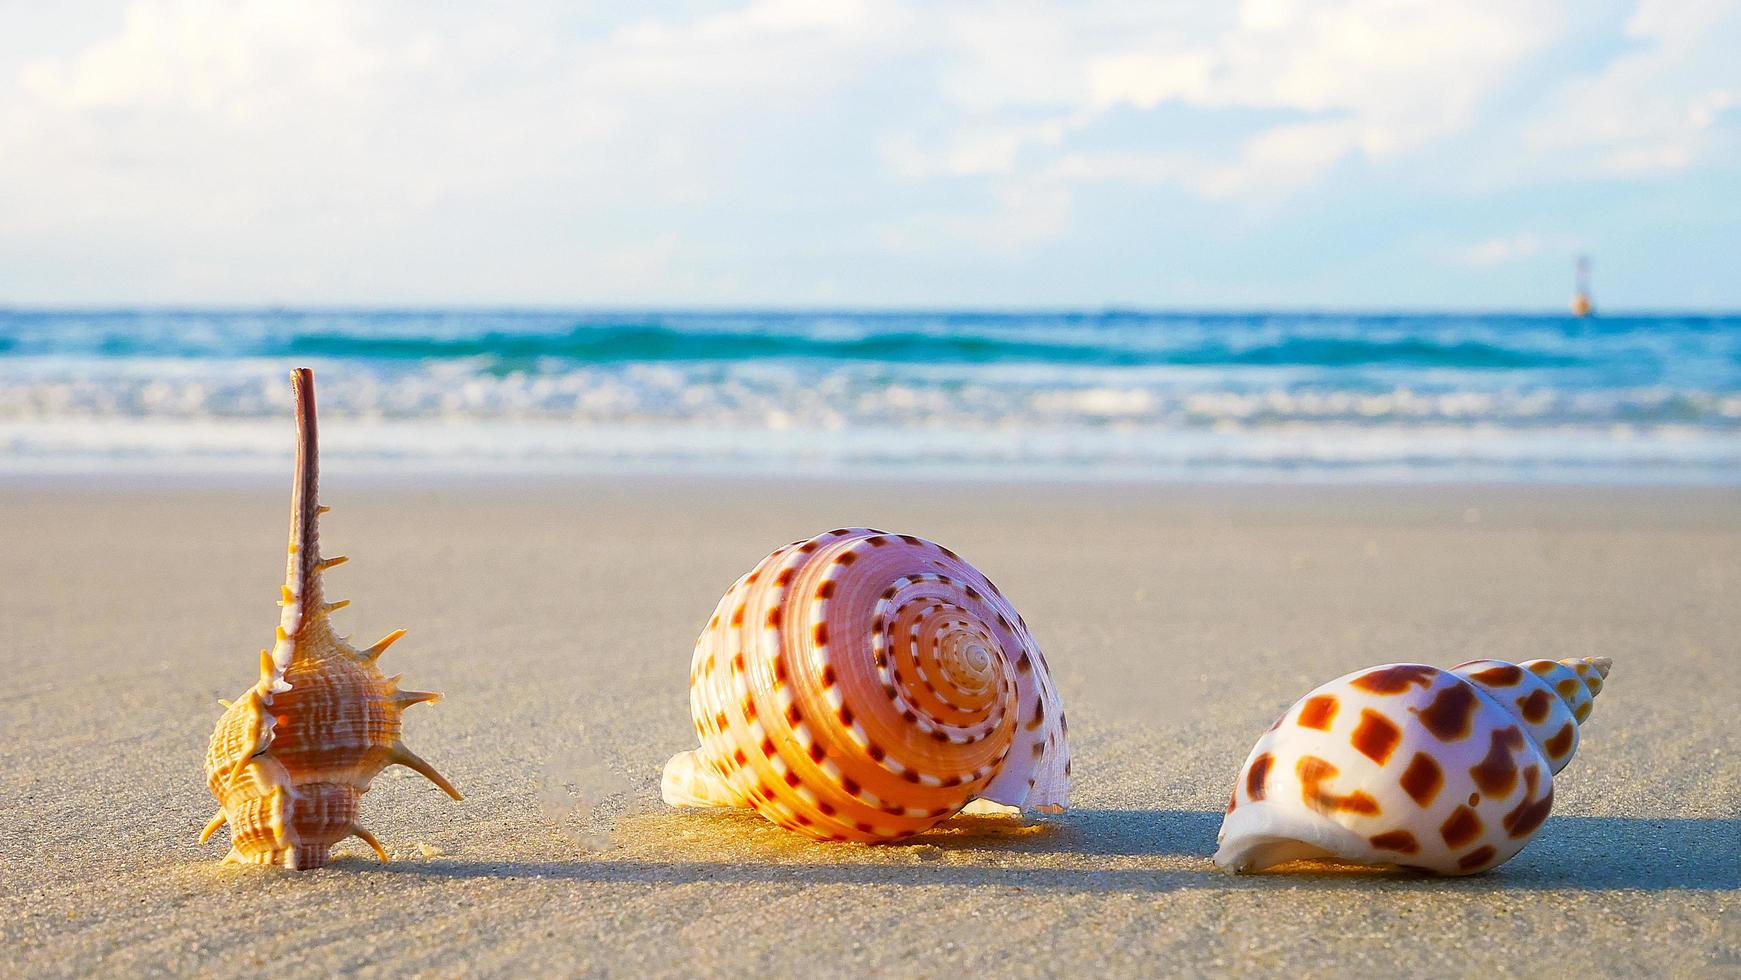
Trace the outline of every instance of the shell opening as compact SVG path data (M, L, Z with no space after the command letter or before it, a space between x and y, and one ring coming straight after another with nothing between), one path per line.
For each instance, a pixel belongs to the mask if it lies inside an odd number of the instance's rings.
M1366 841L1351 831L1319 815L1297 812L1260 802L1241 806L1225 818L1220 837L1220 845L1212 859L1218 867L1231 873L1252 873L1292 861L1342 859L1362 863L1374 863L1373 849Z

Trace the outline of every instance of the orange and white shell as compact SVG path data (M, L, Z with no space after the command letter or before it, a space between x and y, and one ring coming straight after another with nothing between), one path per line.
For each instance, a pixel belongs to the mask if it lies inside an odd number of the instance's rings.
M291 374L297 400L298 462L293 484L289 552L280 623L272 652L261 651L259 681L226 709L211 736L204 765L209 788L221 807L199 836L202 843L227 822L233 843L225 862L281 865L298 870L327 864L332 845L349 836L358 836L386 860L385 848L356 822L360 800L377 772L398 763L419 771L456 800L461 796L437 771L399 742L402 711L414 703L440 700L438 693L402 691L376 668L376 659L405 632L399 629L368 649L358 650L332 631L329 615L349 602L322 602L322 574L346 558L321 559L318 552L318 515L327 509L316 503L318 464L312 372L302 368Z
M1493 868L1517 854L1545 822L1553 801L1553 778L1572 758L1584 723L1612 665L1606 657L1521 663L1481 660L1446 670L1419 664L1392 664L1355 672L1317 688L1290 708L1257 743L1239 774L1219 837L1216 865L1233 872L1256 871L1289 861L1329 859L1452 875L1472 874Z
M751 807L779 826L822 840L884 842L915 836L979 799L1027 810L1060 811L1068 802L1070 764L1064 713L1046 663L1025 623L991 582L951 550L918 538L866 529L839 529L777 549L728 590L696 644L690 678L692 718L701 746L673 757L663 771L663 798L674 806Z

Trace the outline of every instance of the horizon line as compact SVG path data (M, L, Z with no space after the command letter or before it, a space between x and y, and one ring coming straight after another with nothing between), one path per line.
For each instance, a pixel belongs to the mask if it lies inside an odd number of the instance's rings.
M419 314L438 313L555 314L597 315L626 313L692 315L760 314L765 315L989 315L1000 316L1049 315L1216 316L1265 315L1314 316L1473 316L1498 315L1582 319L1568 309L1543 306L1522 307L1346 306L1170 306L1110 303L1095 305L1044 304L1024 305L862 305L699 304L677 305L637 304L455 303L451 304L349 303L165 303L13 304L0 302L0 314L81 314L92 315L138 313L254 314L359 313ZM1741 317L1741 308L1597 307L1591 321L1612 317Z

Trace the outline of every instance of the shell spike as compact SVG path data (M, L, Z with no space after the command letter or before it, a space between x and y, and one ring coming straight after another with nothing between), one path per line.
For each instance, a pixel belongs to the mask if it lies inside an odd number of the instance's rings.
M349 829L350 835L358 838L368 845L383 863L389 862L389 855L383 846L373 834L360 826L353 824Z
M328 558L322 558L315 563L315 568L317 572L323 572L331 568L345 563L349 560L348 556L341 555Z
M370 660L376 660L393 644L407 634L405 629L397 629L361 652L362 656Z
M442 699L442 695L438 692L412 691L399 691L395 699L402 709L420 703L439 703Z
M463 796L452 784L429 764L415 753L401 743L395 745L388 759L389 764L402 765L419 773L429 780L455 800L462 800Z
M225 781L227 785L233 785L235 782L254 759L254 755L245 755L238 759L234 766L229 772Z
M271 695L290 690L290 685L284 681L282 672L279 668L271 652L263 649L260 653L260 676L257 687L264 702L269 704Z
M218 829L227 822L227 816L221 808L204 826L198 838L198 842L202 844L208 842Z

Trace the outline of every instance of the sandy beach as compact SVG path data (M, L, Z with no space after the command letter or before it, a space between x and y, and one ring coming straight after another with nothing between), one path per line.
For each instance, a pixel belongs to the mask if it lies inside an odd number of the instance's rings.
M403 768L378 777L362 814L394 858L383 866L355 839L329 868L303 874L220 865L226 841L194 842L213 809L200 762L218 706L247 688L276 621L288 480L148 479L120 486L12 477L0 486L0 617L9 673L0 708L0 974L270 973L923 975L1114 972L1123 974L1716 975L1741 975L1741 661L1741 497L1732 490L1402 486L1188 486L782 483L632 479L501 481L386 478L336 472L324 482L326 551L353 559L329 577L329 594L354 601L337 619L362 642L406 626L386 666L448 700L408 714L406 740L468 795L458 804ZM815 845L748 815L669 811L658 800L658 768L672 752L693 746L685 688L691 645L724 588L775 545L845 523L916 533L950 545L999 584L1035 630L1069 709L1076 781L1072 812L1041 823L960 817L904 846ZM1616 665L1542 832L1515 861L1474 879L1440 880L1367 874L1223 876L1208 861L1231 782L1250 745L1282 708L1318 683L1369 663L1612 656Z

